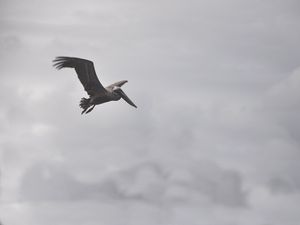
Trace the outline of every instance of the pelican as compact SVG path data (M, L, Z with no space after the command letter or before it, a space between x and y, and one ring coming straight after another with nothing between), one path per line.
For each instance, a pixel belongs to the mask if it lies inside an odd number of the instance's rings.
M59 70L63 68L74 68L81 83L89 96L89 98L82 98L79 105L83 110L81 114L85 113L86 114L92 111L96 105L112 101L117 101L123 98L127 103L136 108L137 107L122 90L121 87L123 85L127 82L127 80L123 80L112 84L104 88L100 82L98 78L92 61L84 59L72 57L68 57L58 56L53 61L53 66Z

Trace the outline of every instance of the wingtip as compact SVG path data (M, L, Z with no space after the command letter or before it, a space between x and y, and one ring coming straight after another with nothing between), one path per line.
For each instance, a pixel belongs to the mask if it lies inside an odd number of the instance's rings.
M62 68L66 67L66 61L71 59L70 57L62 56L59 56L55 57L52 61L53 65L52 66L56 68L58 70L62 69Z
M57 62L69 59L71 59L71 57L63 56L57 56L51 61L53 62Z
M63 68L64 67L60 64L62 63L57 62L52 65L55 69L59 70Z
M60 56L56 56L52 61L52 62L56 62L61 60L63 58Z
M61 65L61 59L62 61L61 57L58 56L56 57L52 60L53 65L52 63L52 66L58 70L60 70L62 68Z

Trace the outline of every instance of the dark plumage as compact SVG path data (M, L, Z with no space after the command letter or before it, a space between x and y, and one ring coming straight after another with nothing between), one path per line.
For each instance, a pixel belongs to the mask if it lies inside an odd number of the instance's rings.
M100 82L95 71L94 67L93 62L85 59L70 57L63 57L59 56L61 57L56 57L53 61L53 66L59 70L63 68L74 68L81 83L88 94L90 98L82 98L79 105L83 109L82 113L88 113L93 110L96 105L111 101L117 101L122 98L129 104L136 108L138 107L130 100L126 94L122 91L121 86L128 82L125 80L114 83L105 88L103 86Z

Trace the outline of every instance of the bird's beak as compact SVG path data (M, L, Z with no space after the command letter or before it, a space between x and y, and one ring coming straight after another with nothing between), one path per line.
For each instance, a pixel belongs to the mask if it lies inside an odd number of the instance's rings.
M136 108L138 107L129 99L129 98L120 88L117 90L120 95L127 103Z

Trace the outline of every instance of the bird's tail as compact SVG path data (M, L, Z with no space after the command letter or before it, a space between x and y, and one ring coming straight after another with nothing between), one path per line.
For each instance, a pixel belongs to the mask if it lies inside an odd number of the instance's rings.
M87 111L87 109L91 106L90 103L90 99L84 98L82 98L79 105L83 110L81 114L82 114Z

